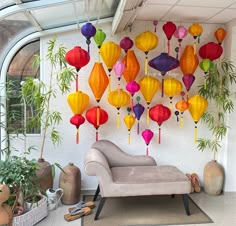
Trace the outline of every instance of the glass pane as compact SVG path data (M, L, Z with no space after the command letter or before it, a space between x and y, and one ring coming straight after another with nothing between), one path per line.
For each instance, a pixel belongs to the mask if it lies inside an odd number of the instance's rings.
M9 97L8 112L11 112L11 117L9 120L10 133L22 133L24 130L24 124L25 124L24 120L34 117L34 106L28 106L24 107L21 103L19 95L19 91L21 86L21 81L23 81L26 77L30 77L39 78L40 72L39 68L34 68L33 63L34 55L39 55L39 51L40 45L39 41L36 41L29 44L24 47L16 54L11 63L8 70L7 77L8 84L11 84L12 89L9 93ZM35 128L27 131L27 133L40 133L40 128Z
M0 9L2 9L12 5L15 5L16 4L15 1L11 0L1 0L0 3Z

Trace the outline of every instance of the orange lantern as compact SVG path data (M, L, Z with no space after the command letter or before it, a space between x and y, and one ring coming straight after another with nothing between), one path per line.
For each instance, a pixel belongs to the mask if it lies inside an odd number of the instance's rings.
M196 143L197 135L197 124L199 120L200 119L207 108L208 107L208 103L207 100L199 95L195 95L189 99L188 102L189 106L188 109L193 119L195 124L194 133L194 143Z
M88 82L91 89L94 95L97 102L99 103L99 102L103 95L108 85L109 81L105 71L103 67L102 63L100 63L96 62L93 67L92 71L91 71Z
M128 109L128 116L127 114L124 118L124 122L128 130L128 144L130 144L130 132L134 124L136 119L135 118L132 114L130 114L131 109L129 107Z
M193 23L189 28L188 30L191 35L192 35L195 40L198 38L198 44L200 41L200 35L202 34L203 30L202 26L197 23ZM194 54L196 54L196 41L194 41Z
M154 96L158 90L161 86L160 82L155 78L153 76L147 75L146 75L139 81L140 89L141 92L144 97L145 100L148 106L147 109L147 118L146 116L147 125L149 125L149 105Z
M170 77L168 78L164 81L164 92L170 99L170 110L172 107L172 102L173 96L177 95L181 93L183 87L181 82L174 78Z
M147 31L142 33L135 38L135 43L136 47L142 51L146 54L145 63L145 75L147 75L148 71L147 69L148 65L148 56L147 56L149 51L157 47L158 43L158 39L157 35L150 31Z
M196 54L194 54L194 49L192 45L187 45L185 48L183 53L180 59L180 67L184 75L190 74L194 74L195 71L199 63L199 62L198 58Z
M225 29L223 28L218 28L215 32L214 34L218 42L218 44L220 44L221 45L223 41L224 40L227 33Z
M120 116L119 109L123 106L125 106L129 104L130 102L130 95L122 89L111 91L108 96L108 101L112 106L116 107L118 111L117 116L117 128L120 128Z
M109 72L109 92L110 90L110 73L112 70L114 65L119 58L121 53L121 47L115 43L110 41L109 42L103 43L100 49L100 53L104 62L105 63L107 68Z
M135 80L139 72L140 68L140 66L135 54L133 50L128 50L122 62L125 64L125 69L123 73L123 75L127 83L129 83L131 81Z
M177 109L179 110L181 114L180 119L180 128L183 128L184 124L183 115L184 111L188 109L188 102L186 101L182 98L182 99L178 101L175 105L176 109Z

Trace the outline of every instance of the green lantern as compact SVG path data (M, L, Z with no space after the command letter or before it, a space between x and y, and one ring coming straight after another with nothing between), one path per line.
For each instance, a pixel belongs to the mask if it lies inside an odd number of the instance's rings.
M213 62L209 59L205 58L207 59L202 60L199 65L201 69L202 69L205 74L207 74L212 66L213 66Z
M96 32L95 36L93 36L94 40L98 47L100 50L100 48L106 37L106 34L101 30L103 29L97 29Z

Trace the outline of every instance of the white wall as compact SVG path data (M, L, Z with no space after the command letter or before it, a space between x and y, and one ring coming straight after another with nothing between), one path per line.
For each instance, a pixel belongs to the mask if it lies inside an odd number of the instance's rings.
M193 139L194 124L188 111L184 112L184 128L180 129L174 114L172 114L171 118L162 125L162 142L158 145L157 138L158 125L151 120L150 127L155 134L149 148L150 155L154 157L159 165L168 164L175 165L181 169L184 173L198 173L202 182L203 176L203 169L206 163L213 158L212 153L207 151L203 153L197 150L197 144L194 144ZM81 170L82 174L82 189L94 189L97 184L96 178L89 177L85 175L83 161L86 153L95 141L95 130L92 125L87 122L80 127L80 143L75 145L75 127L70 124L69 120L72 114L66 100L66 96L58 96L51 106L61 111L63 115L63 122L60 126L59 129L64 138L62 144L58 147L54 147L49 139L47 140L44 155L45 159L52 163L57 162L64 166L73 161ZM121 119L121 129L116 129L116 109L107 102L107 96L108 92L106 91L99 105L109 113L109 119L107 123L99 128L99 139L107 139L112 141L129 153L134 154L145 154L146 146L141 136L137 134L135 124L131 132L131 144L128 146L128 132L122 118L127 114L126 107L120 109ZM131 30L112 36L110 23L96 26L103 29L107 35L106 41L113 41L119 44L120 40L127 35L134 41L135 37L146 30L155 31L151 21L147 22L135 22ZM87 81L94 63L98 58L98 50L93 40L90 47L91 57L90 63L79 71L79 89L86 93L90 96L90 108L96 105L95 99L90 89ZM85 49L88 49L84 38L79 31L58 34L58 44L63 44L69 49L73 48L75 45L79 45ZM167 52L167 40L162 30L162 22L157 25L157 34L159 38L159 43L157 48L149 53L149 59L156 57L163 51ZM219 26L203 24L204 31L201 37L200 46L210 41L215 41L214 32ZM190 96L196 94L198 85L203 83L204 78L204 74L199 68L194 74L196 79L190 91ZM140 63L141 69L136 81L140 80L144 74L144 62L145 54L139 50L134 46L135 53ZM169 98L161 98L160 90L155 96L151 104L153 106L158 103L162 103L169 107ZM209 134L205 125L198 122L198 137L208 136ZM47 80L49 71L49 66L44 59L41 71L42 79ZM51 36L41 38L41 51L43 57L46 53L47 43ZM226 167L226 144L218 156L219 161ZM36 136L27 136L27 143L31 145L35 143L36 147L40 142L40 137ZM185 45L189 45L193 43L193 37L189 33L182 43L182 52ZM230 181L227 182L227 189L236 191L235 178L232 182L233 177L230 176ZM180 80L182 79L182 74L179 68L169 73L170 74ZM174 50L178 44L174 36L171 41L171 55L176 56ZM145 112L140 121L140 132L146 128ZM117 79L113 71L112 74L112 89L117 88ZM150 68L150 72L154 75L161 81L161 77L158 72ZM55 180L55 187L58 187L58 171ZM229 142L228 146L232 148L232 153L235 145ZM137 94L142 98L142 104L146 106L141 93ZM173 103L179 100L180 96L174 97ZM121 83L123 87L127 84L123 78ZM31 154L38 159L39 153L35 153ZM75 84L72 84L72 91L75 91ZM122 51L121 60L124 56L124 51ZM182 24L188 27L192 24Z

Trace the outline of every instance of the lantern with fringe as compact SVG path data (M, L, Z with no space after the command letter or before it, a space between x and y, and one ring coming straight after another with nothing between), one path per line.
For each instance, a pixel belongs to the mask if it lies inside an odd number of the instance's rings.
M147 147L146 150L146 155L149 155L148 145L149 145L151 140L153 137L154 133L149 129L145 129L142 133L142 136L145 142Z
M128 116L127 114L124 118L124 122L128 130L128 144L130 144L130 132L135 122L136 121L134 116L130 113L131 111L131 109L130 108L126 109L128 110Z
M169 21L165 23L162 28L163 28L163 30L168 40L167 44L168 46L168 55L170 55L170 41L172 37L176 30L176 26L173 22Z
M183 99L185 98L182 98L182 99L178 101L175 105L176 109L179 110L180 114L181 112L180 121L180 128L183 128L184 124L183 114L185 110L186 111L188 108L188 102ZM178 117L177 120L178 122Z
M120 89L120 80L123 73L125 69L125 64L120 61L117 61L113 67L113 69L118 79L118 89Z

